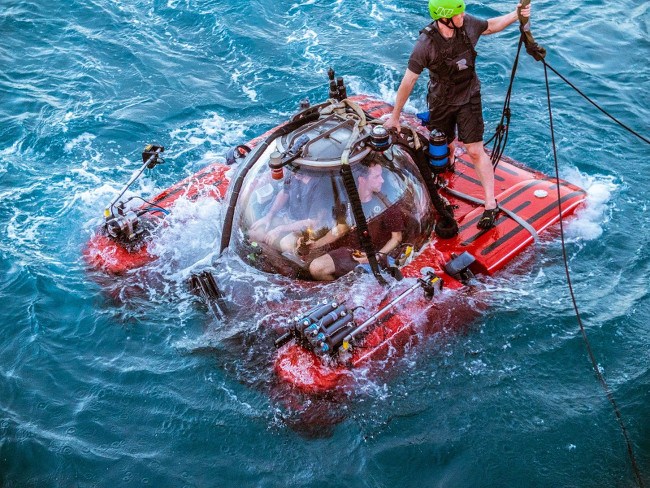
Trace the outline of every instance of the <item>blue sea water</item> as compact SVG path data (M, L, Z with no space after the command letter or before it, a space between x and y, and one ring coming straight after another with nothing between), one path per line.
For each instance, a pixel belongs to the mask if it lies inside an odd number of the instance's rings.
M154 267L121 281L101 282L87 270L81 252L100 221L103 209L138 167L139 152L147 142L164 144L168 162L145 176L134 189L144 195L153 195L293 114L301 97L316 101L326 97L326 71L331 65L347 80L351 93L367 93L392 101L415 38L427 21L426 1L367 0L244 2L208 0L86 0L58 1L2 0L0 12L0 359L0 487L47 486L445 486L627 487L636 485L622 432L588 359L568 293L557 231L511 269L480 284L490 297L490 307L465 330L421 343L388 378L368 382L363 393L346 403L339 423L311 436L290 427L262 384L270 378L266 366L228 338L253 340L257 332L249 321L218 327L183 287L188 270L215 252L219 207L208 202L179 204L175 217L184 224L166 233L153 250L162 258ZM650 484L650 267L647 170L650 147L618 127L551 74L556 134L561 176L589 190L588 206L567 227L567 250L576 296L597 361L618 403L646 484ZM613 114L648 137L650 130L649 2L587 0L576 5L542 0L533 2L533 27L538 41L548 49L548 61ZM513 119L507 154L545 173L554 173L542 66L526 56L521 62L512 99ZM516 28L481 40L478 47L486 126L494 128L499 118L517 42ZM469 12L482 17L501 15L515 6L509 2L471 2ZM259 292L254 284L246 294L250 306L284 298L281 290ZM424 109L425 82L420 80L406 110Z

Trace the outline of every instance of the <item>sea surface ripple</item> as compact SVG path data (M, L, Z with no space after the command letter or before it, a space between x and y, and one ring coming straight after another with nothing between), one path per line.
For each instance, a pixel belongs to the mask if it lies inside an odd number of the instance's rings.
M242 347L264 332L251 321L216 326L185 290L184 282L194 265L212 259L218 240L219 206L210 201L180 202L175 217L184 225L167 231L155 248L160 264L117 283L104 281L88 272L81 255L107 204L138 167L139 151L150 142L166 146L167 162L137 182L135 193L153 195L292 115L303 97L320 102L326 95L327 69L332 65L354 93L367 93L392 101L418 31L428 23L425 0L296 1L140 0L3 0L0 15L0 220L0 487L118 486L457 487L527 486L632 487L635 483L624 440L611 407L591 367L567 289L558 231L506 272L480 283L491 306L464 331L425 340L399 363L388 379L364 382L362 391L343 406L339 423L308 435L291 427L263 385L270 380L269 364L259 349ZM550 74L560 175L589 190L589 205L566 228L568 257L577 300L596 358L620 408L646 485L650 485L650 229L648 223L648 145L620 128ZM646 136L650 134L650 2L569 2L533 1L533 33L548 52L548 62L614 115ZM514 87L508 155L550 175L554 173L542 64L523 57ZM487 131L493 130L499 118L517 44L516 28L480 40L478 51ZM291 299L262 278L248 277L251 284L239 295L245 307ZM508 12L515 4L478 1L468 3L469 13L488 18ZM420 80L406 110L424 109L425 82ZM350 290L363 302L364 287Z

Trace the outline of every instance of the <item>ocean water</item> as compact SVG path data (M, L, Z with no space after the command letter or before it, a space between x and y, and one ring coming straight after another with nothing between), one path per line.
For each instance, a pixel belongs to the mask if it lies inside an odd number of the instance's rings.
M109 202L139 165L139 152L149 142L165 145L167 162L137 182L134 192L153 195L293 114L301 97L319 101L326 96L326 70L331 66L345 78L352 93L370 93L392 102L415 37L427 21L426 1L364 1L245 2L206 0L114 0L58 1L2 0L0 11L0 239L0 487L95 486L251 486L636 487L623 435L588 359L568 293L557 230L504 273L479 283L490 304L462 330L421 341L385 378L368 380L359 394L335 407L338 422L302 430L293 425L265 386L271 375L263 346L245 347L265 332L253 321L216 324L183 285L190 271L215 256L220 208L213 201L180 202L174 217L181 224L167 230L155 246L158 263L121 280L103 280L87 270L81 253ZM647 167L650 148L606 118L550 74L561 176L589 190L589 204L566 228L568 258L576 296L597 361L619 405L646 487L650 482L650 268ZM549 52L547 61L613 114L648 137L650 129L649 3L624 0L614 3L590 0L574 5L547 0L533 1L533 33ZM542 65L524 57L514 86L508 155L546 173L554 172ZM478 47L487 128L497 124L517 43L516 28L481 40ZM253 278L237 299L250 309L293 299L283 289ZM468 11L483 18L499 15L514 7L513 3L471 2ZM423 110L426 83L421 79L406 110ZM364 301L364 287L349 291Z

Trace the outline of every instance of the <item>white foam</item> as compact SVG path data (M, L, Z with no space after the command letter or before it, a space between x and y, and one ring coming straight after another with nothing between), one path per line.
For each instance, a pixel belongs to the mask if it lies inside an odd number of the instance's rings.
M105 203L110 201L112 197L116 196L119 190L115 187L107 183L105 183L98 187L87 190L78 193L77 196L84 204L90 206L103 201Z
M13 215L9 220L6 226L6 237L0 245L0 248L10 253L15 253L15 257L21 266L31 263L37 262L41 264L47 263L55 265L60 262L56 254L52 252L44 242L45 237L56 221L53 217L37 216L19 210L15 210Z
M323 50L319 48L320 42L317 32L309 28L305 28L302 30L297 31L286 38L286 43L289 44L297 43L306 45L303 52L303 58L312 61L314 66L322 66L322 57L319 53Z
M369 15L372 18L376 20L381 22L384 20L384 16L381 13L377 4L373 3L372 5L372 9Z
M39 227L45 223L47 219L44 217L33 217L24 212L16 211L10 219L6 227L6 235L8 239L16 244L16 247L30 247L28 243L34 243L39 233Z
M407 10L395 4L389 2L381 5L381 8L385 10L398 13L402 13L407 12Z
M309 5L315 4L316 2L316 0L306 0L306 1L298 3L294 3L289 9L289 12L293 11L291 10L299 9L302 7Z
M96 184L100 184L103 180L98 176L96 174L92 173L87 170L87 165L82 165L82 167L74 168L71 169L71 173L75 175L75 180L79 181L80 180L85 180L90 181Z
M166 275L175 275L184 269L193 267L197 262L204 260L216 252L219 247L221 215L221 203L210 197L203 198L193 201L180 197L171 208L171 212L165 219L165 225L160 228L159 234L148 249L151 254L160 258L158 262Z
M84 224L84 228L91 232L96 229L102 220L103 212L107 206L118 194L123 188L122 184L114 184L105 182L101 186L77 192L69 196L66 207L69 207L76 202L83 202L84 213L88 212L91 217ZM141 178L135 187L127 190L120 200L125 202L132 197L135 198L126 204L126 209L133 209L141 206L143 202L139 197L142 195L151 195L156 194L155 187L152 181L146 178ZM88 178L92 179L97 178L93 175L87 172ZM87 174L81 170L77 170L76 173L81 174Z
M575 168L571 168L562 175L564 179L581 187L587 191L586 205L577 212L577 218L570 221L566 227L566 235L570 238L580 238L584 240L593 240L599 238L603 231L603 225L607 223L609 219L608 213L609 205L613 193L620 187L615 181L614 177L599 175L589 175L582 173Z
M294 33L290 35L286 38L286 43L289 44L296 42L305 41L316 41L316 45L318 42L318 35L314 30L306 28L306 29Z
M7 157L18 153L20 142L19 140L15 141L13 145L0 151L0 157Z
M174 154L177 157L206 143L219 147L218 151L208 151L199 162L215 161L216 157L225 155L227 149L245 140L245 129L246 125L237 120L227 120L217 113L209 113L207 118L203 119L198 126L172 130L169 134L171 138L182 142L185 149Z
M246 94L251 101L256 102L257 100L257 92L249 85L243 85L242 87L242 91Z

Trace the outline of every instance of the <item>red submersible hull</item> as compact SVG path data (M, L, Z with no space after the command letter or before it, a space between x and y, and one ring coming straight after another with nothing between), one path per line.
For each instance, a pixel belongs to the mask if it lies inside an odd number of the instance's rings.
M274 314L276 342L274 367L278 380L306 393L321 393L353 385L356 370L385 369L387 358L397 357L423 333L442 330L453 320L451 307L460 307L475 275L492 275L507 266L550 227L573 214L586 199L585 191L567 182L559 181L503 157L495 168L495 193L500 210L493 227L485 231L476 227L483 212L483 191L471 162L460 146L453 164L430 170L429 133L412 115L404 114L403 136L383 134L379 119L393 110L391 105L367 96L355 96L308 107L287 122L231 152L228 164L212 164L130 211L116 199L106 213L106 222L91 238L83 254L90 268L118 277L155 260L147 249L179 197L190 199L209 197L223 202L222 252L230 248L253 271L281 277L304 291L300 306L286 308ZM401 212L400 245L391 251L391 260L371 259L365 274L356 270L333 282L319 282L312 277L313 265L328 252L345 247L378 251L385 243L373 241L373 227L384 212ZM287 194L299 178L310 181L309 199L321 199L324 211L292 217L290 208L274 212L285 200L304 209L310 202L292 203ZM226 321L220 305L229 298L221 292L224 274L204 272L192 279L195 288ZM382 187L375 192L382 202L376 215L365 210L362 167L381 165ZM372 296L362 308L354 300L341 298L347 286L364 279ZM145 167L154 167L161 149L153 146L143 154ZM453 211L453 221L444 221L444 212ZM266 235L256 236L267 223ZM291 229L284 237L278 229Z

